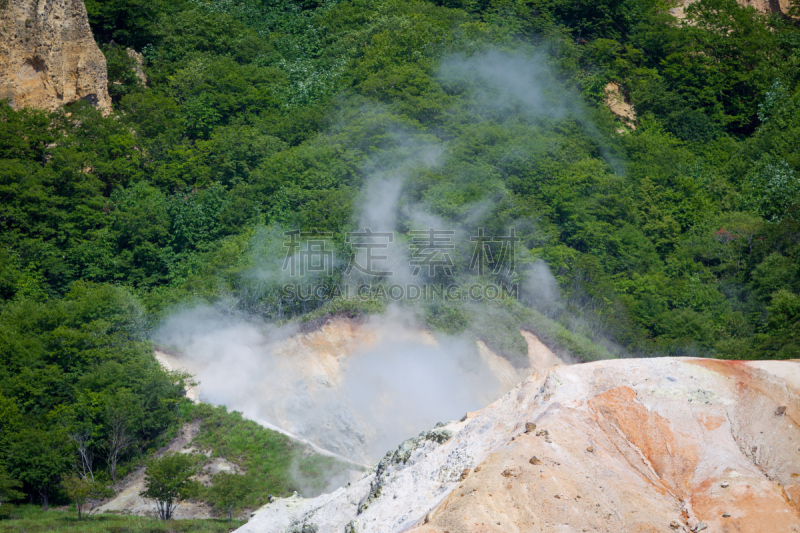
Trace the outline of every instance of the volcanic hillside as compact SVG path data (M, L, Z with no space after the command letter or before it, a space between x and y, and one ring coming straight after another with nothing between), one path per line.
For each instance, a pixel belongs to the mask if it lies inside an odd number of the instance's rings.
M430 331L377 318L358 320L339 317L328 321L316 329L276 338L258 336L251 328L192 335L177 344L177 352L156 351L156 357L166 369L187 371L199 384L186 392L192 400L225 405L265 426L311 445L321 453L331 453L361 464L369 464L379 459L385 450L437 421L436 416L455 417L460 409L475 409L490 403L515 386L532 372L565 362L529 331L520 331L528 346L528 366L518 369L492 351L481 341L442 346ZM385 402L390 395L398 396L388 406L376 407L379 415L371 416L370 404ZM378 382L381 389L374 394L366 391L361 381ZM468 366L464 370L456 363L446 364L451 357ZM443 408L433 402L451 404L454 410ZM416 394L415 402L407 398L408 394ZM401 380L402 388L391 391Z
M282 499L263 508L239 532L449 532L679 532L800 532L800 365L798 361L733 362L686 358L615 360L572 366L557 366L534 374L489 407L404 442L358 482L312 500Z

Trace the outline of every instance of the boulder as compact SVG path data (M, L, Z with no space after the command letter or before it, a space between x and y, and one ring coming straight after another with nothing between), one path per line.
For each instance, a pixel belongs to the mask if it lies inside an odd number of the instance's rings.
M625 89L619 83L611 82L604 87L605 97L605 103L608 109L628 128L632 130L636 130L636 112L627 96ZM625 130L617 130L621 133Z

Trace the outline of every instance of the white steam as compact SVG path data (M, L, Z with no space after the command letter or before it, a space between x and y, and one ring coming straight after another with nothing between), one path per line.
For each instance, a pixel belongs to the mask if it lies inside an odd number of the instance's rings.
M394 313L359 324L344 320L336 321L316 331L302 333L293 328L274 328L266 324L236 320L213 308L199 307L178 313L169 318L155 334L155 342L176 354L178 363L195 376L201 401L242 412L246 417L306 439L325 449L362 464L370 464L401 441L440 422L458 418L468 411L480 408L501 393L496 380L480 357L474 343L446 336L435 339L428 333L407 323L403 314Z
M446 81L452 83L467 83L473 87L473 99L481 106L501 110L509 110L514 107L521 106L523 112L535 116L544 116L552 118L561 118L572 112L581 111L581 97L557 81L552 71L542 57L529 57L517 54L510 54L497 51L491 51L473 56L458 55L448 58L440 67L440 76Z
M498 379L471 340L445 336L434 337L416 324L409 314L393 309L383 317L372 317L360 324L342 320L302 332L298 326L279 327L217 307L201 306L177 312L164 321L153 337L156 342L176 355L179 364L195 376L201 400L242 412L245 417L311 441L322 448L362 464L370 464L400 442L440 422L450 420L486 405L502 393ZM470 246L465 229L454 222L444 223L424 206L404 201L404 188L412 174L421 170L434 171L446 163L446 146L434 145L427 136L392 131L387 136L393 146L363 165L367 175L356 220L356 231L393 232L396 238L377 254L386 257L369 265L375 271L392 271L392 283L425 282L408 271L408 242L403 240L402 229L454 229L459 246ZM444 62L439 74L446 83L470 85L475 107L553 118L574 117L594 137L593 127L584 117L579 94L565 90L541 58L528 58L491 51L482 55L453 57ZM252 271L252 280L265 283L290 281L284 268L283 233L274 227L256 239L257 268ZM529 304L552 316L562 308L557 282L543 262L527 264L523 291ZM493 202L485 198L463 211L462 224L476 225L490 213ZM344 279L345 285L371 281L364 272L352 271ZM366 250L356 250L356 262L366 264Z
M598 151L615 172L622 172L622 162L608 147L607 141L590 118L581 93L563 83L543 55L530 56L493 50L471 56L461 55L451 56L442 63L439 73L443 82L468 87L471 99L477 110L490 110L505 114L522 114L532 118L571 119L580 125L596 145Z

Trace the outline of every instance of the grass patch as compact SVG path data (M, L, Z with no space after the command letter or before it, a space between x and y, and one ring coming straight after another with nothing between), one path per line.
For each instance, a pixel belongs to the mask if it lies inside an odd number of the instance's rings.
M200 420L199 432L191 444L200 451L211 451L211 458L223 458L243 468L247 495L237 506L234 515L241 516L268 503L269 496L286 497L296 491L305 496L315 496L344 483L348 469L354 467L331 457L311 453L307 447L280 433L264 428L256 423L245 419L237 412L229 412L223 407L216 407L205 404L182 406L182 422L166 433L175 436L181 423ZM79 521L74 506L43 511L39 505L3 505L0 509L0 532L47 532L51 531L84 533L103 532L120 533L227 532L235 530L246 522L239 519L229 523L225 517L227 511L218 505L211 486L203 486L195 499L211 505L218 519L174 520L166 522L148 517L112 514L93 515ZM204 455L196 454L199 464L210 462Z
M244 470L249 495L241 503L240 508L255 509L267 503L269 495L287 496L297 491L305 496L318 495L330 486L330 480L340 479L349 466L333 458L310 453L306 447L277 432L264 428L256 423L245 419L237 412L229 412L223 407L216 407L205 404L192 406L190 414L193 420L201 419L200 431L192 443L199 449L212 451L212 458L220 457L236 464ZM200 493L200 499L214 506L216 502L212 491L206 488ZM214 509L222 514L221 509Z
M236 520L230 522L221 519L201 520L173 520L166 522L147 517L129 516L110 514L93 515L79 521L77 517L77 511L71 506L69 510L53 509L44 512L38 505L23 505L15 507L4 505L0 512L0 533L9 532L43 533L56 531L66 533L179 533L187 532L214 533L228 533L243 525L246 521Z
M318 308L302 315L295 320L301 323L308 323L324 319L335 316L344 316L349 318L353 318L364 315L381 314L386 311L386 302L378 299L335 299L326 302Z

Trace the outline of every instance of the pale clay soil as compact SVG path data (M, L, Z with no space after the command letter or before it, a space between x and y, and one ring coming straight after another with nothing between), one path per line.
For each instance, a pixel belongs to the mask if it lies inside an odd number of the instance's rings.
M490 406L437 430L451 432L444 443L428 435L405 444L355 484L311 500L284 498L259 510L239 532L400 532L429 533L494 532L566 532L651 533L662 532L757 533L800 532L800 361L734 362L686 358L612 360L572 366L556 366L535 373Z

